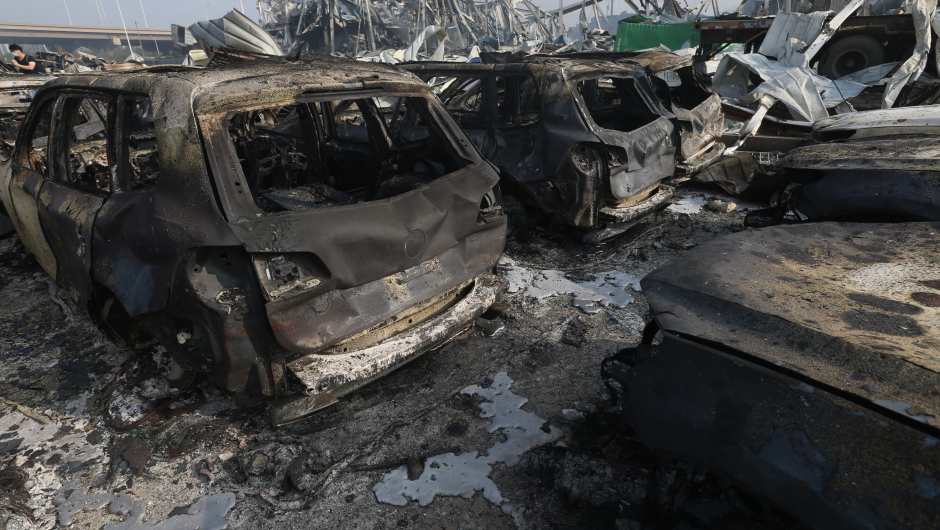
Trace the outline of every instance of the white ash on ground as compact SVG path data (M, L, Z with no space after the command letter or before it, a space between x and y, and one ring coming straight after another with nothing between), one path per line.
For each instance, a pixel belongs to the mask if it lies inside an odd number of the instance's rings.
M623 275L616 285L631 302L596 306L595 314L573 307L571 293L533 299L524 287L507 294L496 316L506 329L491 338L475 327L404 367L342 398L337 405L301 422L276 430L267 423L264 400L201 386L175 395L154 378L161 371L153 350L135 351L115 345L69 303L13 237L0 240L0 367L0 397L50 419L50 425L35 422L7 404L0 409L0 420L38 432L0 455L32 466L26 486L36 524L13 512L8 528L49 528L61 524L55 498L71 498L74 480L89 490L75 496L112 495L124 500L103 506L87 502L71 516L71 528L91 528L140 521L173 527L182 515L202 513L199 499L235 499L223 518L232 529L254 529L261 525L288 529L440 527L455 528L640 528L742 524L760 528L790 528L792 524L721 478L647 450L632 438L599 377L600 362L609 354L638 342L648 308L634 281L685 250L723 234L742 230L743 209L721 214L702 209L689 214L662 211L615 239L594 247L580 243L580 232L554 225L521 230L508 241L506 256L534 280L536 271L559 271L564 279L580 287L612 271ZM493 460L487 478L505 501L497 505L482 496L435 496L425 507L414 501L398 507L379 502L372 488L404 466L407 480L416 481L434 463L448 455L485 454L513 438L491 427L494 417L480 417L481 406L494 401L462 390L499 388L502 373L512 381L511 393L528 401L514 409L548 424L551 441L520 453L518 465ZM711 188L679 189L679 197L725 198ZM144 512L129 511L140 502ZM23 436L0 438L0 444Z

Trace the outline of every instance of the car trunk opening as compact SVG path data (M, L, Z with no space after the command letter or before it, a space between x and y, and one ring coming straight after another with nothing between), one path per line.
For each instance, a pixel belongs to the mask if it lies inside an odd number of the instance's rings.
M269 213L344 205L390 198L420 187L440 177L467 166L469 162L454 151L430 113L427 100L422 97L365 97L353 99L303 102L235 113L229 117L228 129L252 198L259 208Z

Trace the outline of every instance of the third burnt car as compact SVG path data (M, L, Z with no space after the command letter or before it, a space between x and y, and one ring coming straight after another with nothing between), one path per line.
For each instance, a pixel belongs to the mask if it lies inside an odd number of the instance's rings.
M694 170L717 158L724 149L719 139L724 121L720 101L705 78L691 67L691 60L666 52L637 53L571 54L556 56L510 56L486 53L480 63L412 63L401 65L431 84L447 109L485 157L499 167L503 190L570 225L590 230L585 240L597 241L619 234L642 216L667 206L674 193L663 183L679 170Z

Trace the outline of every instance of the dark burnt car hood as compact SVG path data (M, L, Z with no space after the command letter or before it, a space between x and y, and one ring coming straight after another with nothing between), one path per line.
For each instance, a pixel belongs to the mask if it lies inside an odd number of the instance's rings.
M645 331L643 343L607 358L601 372L638 438L649 445L692 460L748 486L811 528L938 528L940 513L935 497L940 475L940 274L936 255L940 244L940 223L857 224L813 223L742 232L701 245L652 272L640 283L655 320Z

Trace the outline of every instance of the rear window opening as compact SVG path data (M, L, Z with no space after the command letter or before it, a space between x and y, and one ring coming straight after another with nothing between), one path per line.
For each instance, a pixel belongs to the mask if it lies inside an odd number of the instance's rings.
M576 85L586 105L586 109L597 126L602 128L624 132L630 132L650 123L659 118L659 114L655 112L644 98L636 86L636 80L631 78L602 77L580 81Z
M385 199L411 191L470 164L456 150L447 133L441 129L424 97L371 97L345 100L300 102L288 105L234 113L229 118L229 133L251 196L260 209L270 213L336 206Z

